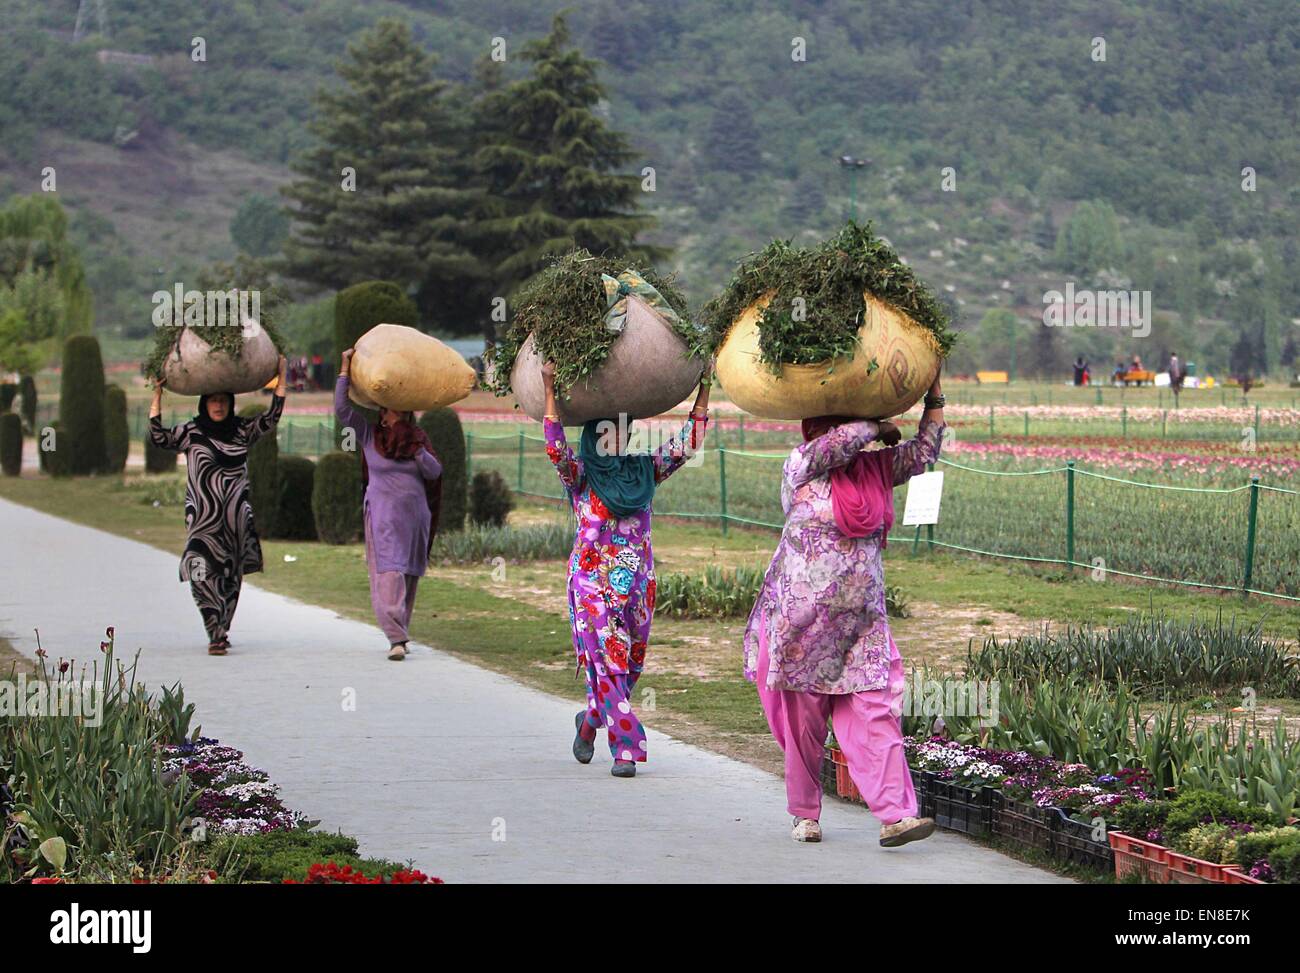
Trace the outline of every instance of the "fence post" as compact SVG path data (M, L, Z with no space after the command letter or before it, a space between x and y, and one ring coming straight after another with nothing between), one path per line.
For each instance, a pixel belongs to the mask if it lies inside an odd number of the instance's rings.
M995 435L994 417L994 406L990 403L989 410L989 423L990 435L991 437Z
M1101 406L1102 402L1102 390L1101 386L1096 386L1096 404Z
M325 423L326 422L322 421L317 423L316 452L318 457L322 454L323 446L323 431Z
M1258 444L1259 437L1260 417L1260 406L1257 402L1255 405L1254 426L1255 440Z
M1026 411L1024 414L1024 433L1025 437L1029 437L1029 413Z
M1075 556L1074 519L1075 495L1075 461L1069 460L1067 464L1067 504L1066 547L1068 570L1073 573Z
M472 472L473 450L473 434L471 430L466 430L465 436L466 452L466 477L472 479L473 471Z
M524 455L525 433L521 428L518 435L517 483L517 492L522 493L523 489L524 461Z
M722 534L726 537L728 529L727 494L725 461L726 449L719 446L717 450L719 465L720 497L720 517Z
M1166 434L1167 424L1167 409L1162 412L1162 439L1167 438L1167 432Z
M1252 583L1256 533L1259 489L1259 475L1251 475L1247 538L1242 597L1247 597Z
M1123 406L1121 411L1122 429L1122 435L1125 439L1127 435L1127 410L1126 406Z
M741 413L738 420L738 430L739 446L740 450L745 450L745 439L744 414Z

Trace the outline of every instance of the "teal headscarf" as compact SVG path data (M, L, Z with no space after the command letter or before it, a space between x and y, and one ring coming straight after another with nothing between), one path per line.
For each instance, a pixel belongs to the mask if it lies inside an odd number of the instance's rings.
M604 423L618 424L614 419L594 419L584 424L579 451L587 483L614 516L625 517L634 515L648 508L652 502L656 487L652 458L647 454L610 454L597 448L602 434L597 429Z

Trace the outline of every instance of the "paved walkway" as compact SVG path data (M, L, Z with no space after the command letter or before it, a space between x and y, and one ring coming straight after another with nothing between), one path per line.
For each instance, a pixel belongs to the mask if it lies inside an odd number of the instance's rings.
M791 841L782 781L769 773L649 731L650 761L635 780L613 779L603 746L590 766L577 765L570 753L574 705L413 642L411 657L401 665L386 661L378 629L246 584L226 658L209 658L197 611L177 575L177 556L0 500L0 537L4 538L4 582L0 586L0 633L27 655L35 654L34 628L50 656L91 658L107 625L115 625L119 655L141 650L140 675L153 686L182 681L205 733L238 748L280 784L286 804L359 838L364 853L406 861L453 882L815 882L1052 882L1060 879L948 833L893 851L877 847L878 823L864 809L828 798L822 820L826 836L821 846ZM343 710L344 694L355 694L355 711ZM601 869L612 858L618 867L614 877Z

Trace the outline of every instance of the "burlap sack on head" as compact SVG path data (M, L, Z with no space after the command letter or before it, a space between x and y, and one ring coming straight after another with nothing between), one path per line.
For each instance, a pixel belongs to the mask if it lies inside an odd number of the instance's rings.
M356 343L350 366L350 398L357 404L367 408L383 407L397 411L419 411L447 406L466 397L474 388L476 377L472 368L460 354L439 340L406 325L379 324L367 331Z
M235 357L222 350L215 350L189 327L185 327L163 365L163 377L166 388L173 393L184 395L201 395L219 392L246 393L263 388L278 372L280 355L273 342L263 329L257 328L244 337L239 355Z
M679 404L699 382L704 362L691 356L687 344L663 318L636 295L628 295L626 327L613 344L604 363L584 380L575 385L558 403L561 422L568 426L579 425L591 419L612 418L625 414L630 420L657 416ZM511 385L521 410L539 422L545 413L545 394L541 376L542 361L536 350L532 335L522 344L511 374Z
M865 314L859 333L860 347L852 358L805 365L784 365L779 376L759 359L758 317L768 298L757 301L739 316L716 356L716 370L720 386L736 405L758 417L776 419L803 419L827 414L877 419L900 415L920 400L933 381L940 364L939 349L932 333L903 313L871 295L865 294ZM868 375L873 357L880 367Z

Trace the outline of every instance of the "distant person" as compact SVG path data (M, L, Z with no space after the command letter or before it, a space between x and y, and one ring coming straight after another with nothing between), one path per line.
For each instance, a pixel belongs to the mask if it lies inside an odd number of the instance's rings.
M1116 366L1112 376L1113 384L1119 385L1124 384L1127 368L1121 360Z
M189 583L209 639L208 655L225 656L230 646L228 631L238 603L243 575L263 570L263 556L253 517L247 468L248 451L263 435L272 435L281 416L288 387L286 358L281 357L272 406L252 419L236 416L234 395L227 392L201 395L196 417L169 430L161 423L163 383L156 383L150 413L149 437L156 448L186 453L187 482L185 504L187 539L180 566L180 579Z
M1081 386L1087 384L1088 368L1088 364L1083 356L1078 356L1073 366L1074 374L1074 385Z
M1131 370L1136 371L1143 371L1143 366L1140 357L1136 354L1132 356L1131 365Z
M1170 379L1170 386L1176 398L1179 394L1183 385L1186 373L1185 368L1181 362L1176 352L1172 352L1169 359L1168 372Z

